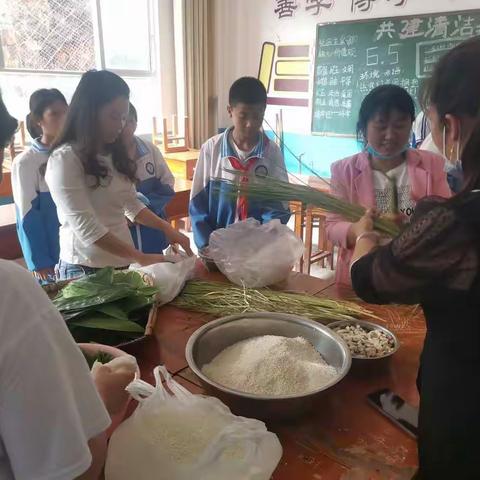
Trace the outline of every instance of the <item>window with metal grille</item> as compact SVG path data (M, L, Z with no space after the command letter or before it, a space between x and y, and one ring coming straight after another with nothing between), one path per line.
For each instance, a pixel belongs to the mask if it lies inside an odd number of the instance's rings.
M151 74L151 44L150 13L151 9L150 0L59 0L0 0L0 70L10 71L82 72L94 68L106 68L123 73L142 76Z
M94 33L90 0L30 0L26 1L12 0L1 0L0 5L0 33L1 49L0 68L7 70L21 70L78 72L87 70L95 67Z

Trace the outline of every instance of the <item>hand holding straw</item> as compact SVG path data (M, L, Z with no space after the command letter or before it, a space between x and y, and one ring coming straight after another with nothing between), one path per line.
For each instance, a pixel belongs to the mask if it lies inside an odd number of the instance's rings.
M249 175L248 182L239 183L235 180L219 179L215 179L217 183L216 189L224 193L230 190L232 198L240 195L257 200L290 202L291 201L297 201L320 208L328 212L340 215L348 221L356 222L365 215L366 209L359 205L352 204L328 193L317 190L309 186L292 184L272 177L258 177L254 175ZM381 217L374 220L374 228L381 233L393 237L397 236L400 232L398 225L392 221Z

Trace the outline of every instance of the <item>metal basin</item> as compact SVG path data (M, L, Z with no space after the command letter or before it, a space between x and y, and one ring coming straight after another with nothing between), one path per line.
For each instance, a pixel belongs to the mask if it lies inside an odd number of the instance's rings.
M293 315L292 314L267 313L248 313L225 317L211 322L198 329L190 338L186 347L186 359L191 369L199 378L206 389L229 406L234 413L264 420L296 416L307 411L322 394L340 381L349 371L351 364L351 355L345 342L336 334L324 325ZM294 338L300 336L308 340L324 358L326 362L337 369L338 376L322 387L306 394L283 396L264 396L242 392L226 387L215 382L202 373L201 369L222 351L231 345L246 339L265 335L276 335Z

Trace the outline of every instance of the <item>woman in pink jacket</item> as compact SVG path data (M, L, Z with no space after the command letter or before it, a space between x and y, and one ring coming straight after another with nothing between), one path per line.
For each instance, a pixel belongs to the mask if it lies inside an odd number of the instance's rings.
M364 143L365 149L360 153L334 163L331 168L331 183L332 193L352 203L375 209L379 214L390 216L398 221L406 222L413 213L417 202L425 196L439 196L447 198L451 195L444 170L444 158L432 153L409 148L409 140L415 115L414 103L407 91L395 85L384 85L376 88L367 95L361 105L357 127L358 139ZM328 238L340 248L336 272L336 282L350 285L350 261L358 235L360 222L352 223L337 215L328 215L326 227Z

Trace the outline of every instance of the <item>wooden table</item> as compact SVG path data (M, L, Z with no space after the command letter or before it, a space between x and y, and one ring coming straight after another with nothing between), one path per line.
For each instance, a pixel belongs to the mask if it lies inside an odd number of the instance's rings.
M178 228L178 221L189 217L189 205L192 182L189 180L175 178L175 187L174 185L175 194L171 201L166 205L166 213L168 220L172 223L175 228Z
M162 153L168 166L175 177L187 180L193 180L194 170L199 157L200 151L193 149L183 152L167 153L162 148Z
M353 368L346 378L319 400L313 412L302 418L295 419L287 423L274 423L267 426L278 435L285 453L272 479L277 480L361 480L410 479L417 466L416 442L400 429L392 424L367 404L366 395L380 388L389 388L414 405L419 403L415 384L419 355L424 336L424 323L421 311L412 307L380 306L369 306L399 337L401 344L399 351L382 367L375 361L371 370ZM128 351L136 356L139 362L143 379L152 382L152 369L159 364L164 364L177 381L194 393L205 393L198 380L187 366L184 354L185 347L189 337L196 329L212 319L209 315L189 312L170 306L159 309L154 335L128 347ZM331 282L293 272L282 288L323 296L338 298L352 298L351 290L336 288ZM212 280L224 279L220 273L208 273L198 264L196 277Z

